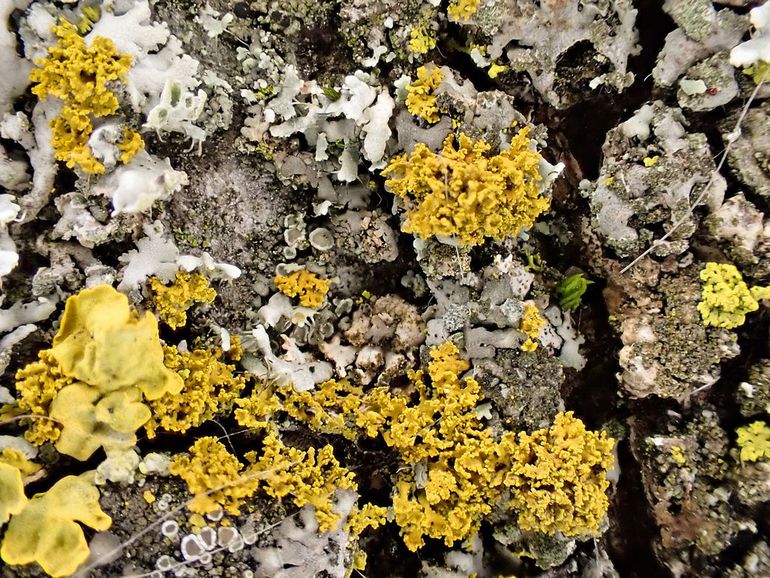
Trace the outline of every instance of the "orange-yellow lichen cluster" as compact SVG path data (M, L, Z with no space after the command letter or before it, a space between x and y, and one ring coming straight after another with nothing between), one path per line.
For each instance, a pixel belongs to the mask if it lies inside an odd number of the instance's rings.
M113 42L106 37L96 37L89 48L72 23L62 19L59 25L53 28L59 42L49 48L47 57L36 60L36 67L30 73L29 80L36 84L31 91L41 99L53 96L63 101L64 105L59 114L51 123L52 131L52 142L57 159L65 162L69 168L79 167L87 173L104 173L104 165L95 158L88 144L93 128L92 119L112 115L118 110L120 104L108 84L124 79L132 63L131 55L118 53ZM134 130L126 129L123 142L119 147L122 153L121 158L124 163L142 148L141 137Z
M273 279L277 287L284 295L298 298L300 303L303 307L318 308L323 304L325 297L329 290L331 284L330 280L319 278L316 274L304 269L302 269L286 275L278 275Z
M447 137L439 154L434 153L425 144L417 143L413 153L395 158L381 174L389 176L385 186L405 201L407 213L404 231L426 238L438 235L455 238L463 245L475 245L483 243L486 238L503 239L531 226L536 218L549 207L549 199L540 196L539 187L541 176L539 171L540 155L531 149L528 128L524 128L513 138L509 149L492 156L488 156L491 146L483 140L475 141L465 134L460 134L459 143L455 146L453 134Z
M602 433L589 432L580 420L569 412L558 414L551 428L538 430L530 434L520 433L511 464L506 476L505 485L513 489L511 505L518 511L520 528L551 534L560 532L566 536L596 534L608 507L607 489L609 485L605 473L614 463L613 453L614 441Z
M236 366L223 362L224 353L220 348L200 349L180 353L176 347L164 346L164 365L182 377L184 385L178 393L166 395L149 403L152 414L151 418L144 424L148 438L154 438L159 430L182 433L230 410L245 386L246 380L243 376L235 375ZM235 348L240 347L237 338L233 338Z
M320 531L324 532L335 529L339 521L339 516L333 509L335 492L339 489L357 489L352 473L341 466L334 456L332 447L328 445L320 449L310 448L306 451L285 446L275 431L270 431L264 438L262 452L248 452L245 457L249 464L245 466L222 445L216 438L206 437L197 440L190 450L189 455L179 455L172 462L169 472L184 479L194 497L189 506L190 511L202 514L212 512L221 507L231 514L237 514L245 504L245 500L253 496L260 490L272 497L279 498L290 496L298 508L310 503L314 508Z
M207 304L213 302L217 295L216 291L210 287L208 279L200 273L178 272L174 281L171 285L167 286L159 279L153 276L150 280L150 286L154 296L155 309L160 319L173 329L185 326L187 322L187 311L196 303Z
M448 342L433 348L427 370L408 374L416 398L391 393L387 387L377 387L367 392L346 382L329 381L310 392L296 393L290 388L260 388L247 400L239 401L235 417L243 427L270 427L269 416L280 410L322 432L339 434L354 440L358 435L381 436L386 445L398 451L405 466L396 482L392 504L394 520L400 526L407 547L415 551L423 545L426 536L444 540L447 545L471 537L506 492L510 492L522 525L548 533L559 531L568 536L596 532L607 508L605 471L611 466L613 442L603 433L589 432L572 413L559 414L552 428L521 435L506 433L499 440L482 422L476 410L481 397L479 384L472 378L460 376L470 367L453 344ZM555 491L550 502L545 479Z

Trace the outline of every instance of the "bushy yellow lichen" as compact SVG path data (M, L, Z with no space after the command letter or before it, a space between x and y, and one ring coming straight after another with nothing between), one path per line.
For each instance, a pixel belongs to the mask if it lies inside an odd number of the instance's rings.
M304 269L302 269L286 275L278 275L274 278L274 282L278 289L285 295L298 298L301 305L305 307L313 308L317 308L322 305L331 285L331 280L321 279L316 274Z
M437 41L435 35L430 34L425 26L414 26L410 32L410 39L408 46L409 51L415 54L425 54L434 48L435 48Z
M770 427L763 421L755 421L747 426L736 429L738 446L741 448L740 454L741 460L748 461L756 461L762 458L770 459Z
M329 380L319 385L312 391L296 392L292 386L285 386L277 390L282 410L288 413L291 417L306 423L318 432L341 435L352 440L358 436L358 431L351 422L350 416L356 414L360 408L363 393L361 388L353 385L346 381Z
M460 137L456 148L452 134L447 139L438 155L419 142L411 155L402 155L394 159L381 174L391 177L385 182L388 189L406 201L407 217L403 230L423 238L439 235L456 238L462 245L478 245L489 237L500 239L518 234L522 229L531 227L536 217L549 208L549 199L540 196L539 185L541 178L539 170L540 155L531 149L528 129L524 128L513 138L509 149L489 157L490 145L483 140L475 141L463 133Z
M175 281L167 287L158 277L150 277L150 286L153 293L155 310L161 320L174 330L187 324L187 311L196 303L207 304L213 302L217 295L216 291L210 287L208 279L202 274L198 272L193 273L180 271L176 275Z
M256 383L249 398L242 398L235 400L237 407L234 412L234 416L238 424L242 427L258 430L268 429L272 422L272 416L283 409L280 399L275 394L275 390L271 385L263 383Z
M215 437L202 437L196 441L189 450L189 455L179 453L172 461L169 467L170 473L180 477L187 483L189 492L194 496L188 505L189 511L200 514L210 513L222 508L230 514L237 515L247 500L255 494L259 486L260 476L254 472L245 472L243 464L233 455Z
M546 323L535 303L530 302L525 304L521 321L519 327L519 331L527 335L527 340L521 345L521 349L527 352L531 352L536 350L538 346L536 339L538 338L542 329Z
M286 412L315 430L355 439L356 433L372 437L381 436L386 445L398 452L403 462L393 495L393 518L400 527L406 546L413 551L421 548L426 536L443 540L448 545L471 537L478 529L482 521L509 490L518 497L514 503L525 525L547 533L594 533L607 508L605 470L611 466L613 441L602 434L590 432L571 414L559 414L553 428L523 435L520 443L512 432L496 439L492 430L483 424L476 410L482 395L478 382L461 374L470 368L454 344L447 342L432 349L427 369L408 373L413 395L396 395L384 386L366 392L345 382L326 382L310 392L296 393L291 388L261 387L247 400L239 401L238 420L241 425L274 431L270 416L277 411ZM545 489L545 479L552 479L557 489L552 504ZM386 514L384 507L370 512L380 521Z
M613 453L614 441L603 432L597 433L586 430L583 422L573 416L572 412L558 413L550 429L537 430L531 434L520 432L513 461L506 475L506 485L512 489L512 505L519 513L518 523L521 528L551 534L559 532L568 537L589 534L596 535L608 507L606 471L614 465Z
M340 517L334 510L334 493L339 489L357 489L352 472L340 466L333 454L333 448L328 445L320 449L310 448L306 451L285 446L272 427L263 440L262 452L248 452L245 457L250 464L246 467L218 441L212 437L201 438L191 447L189 455L182 454L173 459L169 472L184 479L194 497L188 508L193 512L203 514L216 511L220 506L233 515L238 514L247 499L255 495L259 490L274 498L291 497L297 508L308 504L313 505L320 532L336 529Z
M431 124L440 121L440 112L436 104L437 99L433 92L444 79L444 74L441 69L432 64L427 66L422 66L417 69L417 79L406 87L407 92L406 105L409 112L413 115L422 118Z
M769 291L767 287L754 287L749 289L735 265L709 262L701 272L700 277L702 281L702 292L701 299L697 306L705 325L731 329L741 326L745 321L746 314L757 310L759 306L758 300L769 298Z
M357 490L357 486L352 472L342 467L336 459L331 444L318 449L311 447L306 451L285 446L279 438L277 432L274 430L269 432L263 441L263 447L261 455L251 452L245 456L253 464L249 469L265 473L263 490L269 495L279 499L290 495L294 504L299 508L309 504L314 507L320 533L336 529L339 521L339 515L333 511L334 495L337 489Z
M38 360L29 364L17 371L15 384L18 395L18 405L21 410L35 417L29 420L28 428L24 435L27 440L36 445L41 445L46 442L54 442L59 438L61 431L61 425L49 417L51 403L61 389L73 383L73 378L66 376L63 370L49 350L38 351Z
M151 418L144 424L148 438L154 438L159 430L182 433L230 410L244 388L247 380L242 376L235 375L236 367L221 360L224 354L220 348L201 349L180 353L176 347L164 346L164 365L181 376L184 384L180 392L166 394L159 399L148 402L152 413Z
M89 47L72 23L62 19L54 31L58 39L57 44L48 48L48 56L37 60L36 67L30 72L29 79L36 84L32 89L33 94L42 99L52 96L62 100L64 105L58 117L51 122L52 132L52 142L57 159L65 162L70 169L79 166L86 173L104 173L104 166L93 155L87 143L93 129L92 119L115 114L119 106L117 98L110 88L110 83L124 79L132 63L132 56L118 52L111 39L96 36Z
M111 525L112 519L101 510L99 503L99 490L94 486L91 472L80 476L66 476L54 484L48 491L36 495L29 500L19 512L12 516L0 548L0 556L8 565L21 565L37 562L48 575L56 577L72 575L91 553L82 528L77 522L98 531L106 531Z
M128 128L124 128L123 139L117 146L121 153L120 158L121 162L125 164L129 162L139 152L144 149L145 144L141 136L138 132Z
M469 22L473 17L478 9L480 0L452 0L447 8L447 12L451 20L458 22Z

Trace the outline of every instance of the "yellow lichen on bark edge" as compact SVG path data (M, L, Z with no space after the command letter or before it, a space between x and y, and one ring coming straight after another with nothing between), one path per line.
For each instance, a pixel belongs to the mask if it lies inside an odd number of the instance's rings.
M763 421L755 421L747 426L741 427L736 430L737 436L737 444L741 449L740 454L741 460L754 462L762 458L770 459L770 427Z
M405 201L407 215L403 231L426 239L438 235L455 238L463 245L479 245L487 238L501 239L516 235L523 229L531 227L537 217L549 208L549 199L540 196L539 185L541 178L539 167L541 156L530 148L529 128L523 128L513 138L509 149L493 156L488 155L491 146L483 140L474 141L462 132L456 149L453 135L448 136L440 153L434 153L424 144L418 143L412 153L397 156L381 173L389 177L385 184L388 189Z
M749 289L741 274L734 265L708 262L700 273L702 284L701 299L697 306L705 325L731 329L741 326L745 322L746 314L755 311L759 308L759 300L770 298L770 287L755 286Z

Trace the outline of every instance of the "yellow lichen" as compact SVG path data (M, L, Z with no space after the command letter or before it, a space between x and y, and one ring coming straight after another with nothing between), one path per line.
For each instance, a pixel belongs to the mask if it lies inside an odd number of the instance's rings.
M37 562L45 572L54 577L72 575L90 554L83 530L77 522L98 531L106 531L113 520L101 510L99 503L100 491L94 486L90 473L81 476L65 476L44 493L36 494L24 505L23 509L11 518L0 549L0 556L8 565L21 565Z
M126 127L123 134L123 139L117 146L121 153L120 158L122 163L126 164L139 152L144 149L145 144L141 136L138 132Z
M425 54L435 47L437 41L435 36L430 34L425 26L414 26L410 32L410 40L408 44L409 51L415 54Z
M0 525L4 524L13 516L21 512L24 508L28 501L24 492L24 485L22 473L17 467L0 460Z
M741 448L740 454L741 460L748 461L756 461L762 458L770 459L770 427L763 421L755 421L747 426L736 429L738 446Z
M660 157L658 156L660 155L655 155L651 157L647 157L643 158L643 163L645 167L651 167L655 165L658 161Z
M763 82L767 83L770 79L770 61L760 59L756 63L749 67L743 69L743 73L751 77L755 84L759 84Z
M422 547L426 536L443 540L448 545L471 537L509 489L516 497L512 505L519 511L523 525L545 532L593 533L607 508L605 470L611 466L613 441L604 434L589 432L571 413L558 415L552 428L522 435L520 443L510 431L497 439L492 430L483 424L476 410L481 398L480 385L471 377L461 377L470 368L454 344L447 342L431 349L427 370L408 372L412 396L393 394L387 387L376 387L367 392L346 382L329 381L308 392L296 393L289 387L258 387L248 400L238 400L237 420L242 426L266 428L265 455L258 465L258 471L271 472L264 482L272 488L268 493L275 496L307 494L304 483L298 485L290 465L319 459L284 447L277 438L271 415L280 411L308 424L314 430L355 439L357 433L372 437L381 436L385 444L399 453L402 463L392 499L393 519L400 527L406 546L413 551ZM369 519L382 523L387 509L365 505L360 514L351 514L350 528L357 530ZM345 471L337 471L335 483L327 484L320 493L324 505L333 488L354 484ZM319 514L329 529L337 522L328 509ZM551 479L557 488L550 502L545 483ZM305 498L295 504L313 503L319 512L318 502ZM291 483L271 471L285 472ZM327 457L333 460L329 446Z
M275 394L274 389L269 385L260 383L256 384L251 394L248 398L240 398L235 401L237 408L234 412L234 416L238 424L242 427L258 430L267 429L271 422L272 415L282 410L282 405L279 399Z
M159 430L183 433L222 413L229 411L245 386L245 378L234 374L236 366L222 362L223 352L220 348L201 349L180 353L176 347L164 346L164 365L178 374L185 384L178 393L169 393L160 398L149 402L152 415L145 425L148 438L154 438Z
M53 440L58 451L84 461L101 446L107 449L131 447L136 441L135 431L150 418L150 410L142 401L157 399L167 393L178 393L183 384L182 378L163 365L163 351L158 333L157 319L147 311L142 317L130 308L126 297L105 284L79 292L67 300L59 329L53 340L53 348L39 353L39 360L18 371L16 385L20 394L19 409L49 419L35 419L26 435L34 444Z
M317 308L322 305L331 285L331 281L326 279L321 279L316 274L304 269L302 269L286 275L278 275L274 278L274 282L279 290L285 295L298 298L301 305L305 307L313 308Z
M259 476L243 472L244 466L236 457L229 453L223 444L213 437L202 437L196 441L189 450L189 455L179 454L173 459L169 467L170 473L180 477L187 483L189 492L194 496L187 508L193 513L204 514L216 511L221 507L230 514L237 515L247 499L255 494L259 485Z
M42 466L31 461L18 449L7 447L0 452L0 462L18 469L25 478L34 474L41 470Z
M525 304L522 318L518 330L528 336L527 340L521 345L521 349L527 352L531 352L536 350L538 346L536 339L538 338L542 329L546 323L535 304L530 302Z
M251 452L245 456L252 464L250 470L266 473L264 480L264 492L275 498L282 498L290 494L293 502L298 508L308 504L313 505L321 533L336 529L339 521L339 515L333 511L334 494L337 489L357 490L357 486L352 472L340 466L334 455L332 446L327 445L319 449L311 447L306 451L285 446L274 430L265 437L261 455Z
M531 434L520 432L513 462L506 475L506 485L512 488L512 505L519 513L518 523L521 528L551 534L559 532L568 537L589 534L598 535L600 524L608 508L606 471L614 464L613 452L614 442L603 432L597 433L586 430L585 425L570 412L557 414L553 425L548 429L537 430Z
M345 530L353 536L359 535L368 528L377 528L386 523L386 518L388 510L386 507L382 507L368 503L359 508L357 506L349 515Z
M478 9L480 0L454 0L448 5L447 12L451 20L459 22L469 22L473 17Z
M328 445L319 450L311 447L306 451L285 446L278 437L277 432L271 430L264 438L262 452L250 452L245 456L249 463L247 468L219 442L213 437L201 438L190 448L190 455L178 455L172 462L169 472L184 479L194 497L188 508L193 512L203 514L216 511L220 506L233 515L237 515L247 499L253 496L260 489L269 496L280 499L289 495L296 506L313 505L320 532L336 529L340 515L334 512L334 493L339 489L357 489L351 472L341 466L334 456L332 447Z
M502 73L508 69L508 66L500 65L496 63L492 63L488 68L487 72L490 78L494 79Z
M215 290L209 286L209 280L201 273L177 272L174 283L167 286L157 277L150 278L150 286L154 296L155 309L160 319L173 329L185 326L187 322L187 311L196 303L207 304L213 302L217 294Z
M104 173L104 167L93 155L88 145L88 140L93 130L92 117L97 118L114 114L119 106L117 98L110 88L110 83L124 79L132 63L131 55L118 53L113 42L108 38L96 36L89 47L72 23L62 19L54 31L58 39L57 44L48 48L48 56L37 60L28 78L35 84L31 91L41 99L53 96L63 101L64 105L58 117L51 122L53 132L52 141L57 159L65 162L70 169L78 166L87 173Z
M539 170L540 155L531 149L528 129L524 128L513 138L509 149L492 156L487 155L491 146L483 140L475 141L462 133L456 149L453 135L448 136L439 155L421 143L416 144L413 154L399 156L388 165L382 174L390 177L385 185L394 193L406 201L407 219L403 231L427 238L438 235L454 237L463 245L479 245L488 237L500 239L517 234L534 223L534 219L549 207L549 200L539 195L539 185L541 178Z
M341 435L352 440L357 437L358 432L351 422L350 416L355 415L361 406L362 392L361 388L353 385L346 381L329 380L319 385L312 391L297 392L291 385L277 389L282 410L287 412L291 417L306 423L318 432Z
M417 69L417 79L406 87L407 93L406 104L407 108L410 113L423 119L432 124L440 121L440 112L436 103L436 96L432 93L444 79L444 74L441 69L433 65L422 66Z
M38 351L38 361L32 362L16 372L16 381L15 386L19 395L18 404L21 410L32 415L35 419L30 419L28 428L24 435L27 440L36 445L41 445L46 442L54 442L59 438L61 431L61 425L49 417L50 405L61 389L73 383L73 378L66 376L62 368L53 356L49 350Z
M709 262L701 272L700 277L703 283L701 299L697 306L705 325L731 329L741 326L745 321L746 314L757 310L759 306L758 299L767 299L769 290L765 287L754 287L750 290L737 269L734 265Z

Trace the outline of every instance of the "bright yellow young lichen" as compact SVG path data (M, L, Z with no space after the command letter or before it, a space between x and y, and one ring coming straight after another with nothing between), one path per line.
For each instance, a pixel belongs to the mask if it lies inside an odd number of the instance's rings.
M432 64L428 66L422 66L417 69L417 79L406 87L407 93L406 104L407 108L410 113L423 119L432 124L440 121L440 112L436 103L437 99L433 92L444 79L444 74L441 69Z
M434 48L435 48L437 41L435 35L431 35L425 26L414 26L410 32L410 40L408 44L409 51L415 54L425 54Z
M213 302L217 294L215 290L209 286L209 280L202 273L177 272L175 281L167 287L157 276L150 279L150 286L154 296L155 309L160 319L173 329L185 326L187 322L187 311L196 303L207 304Z
M322 305L331 285L331 280L321 279L316 274L304 269L302 269L286 275L278 275L274 278L274 282L279 290L285 295L298 298L301 305L305 307L313 308L317 308Z
M537 339L546 323L537 307L534 303L529 302L525 304L522 318L519 327L519 331L527 335L527 340L521 346L521 350L529 352L535 351L538 346Z
M475 141L461 133L456 149L453 134L447 138L439 154L434 153L424 144L418 143L411 155L402 155L394 159L381 174L391 177L385 182L388 189L406 201L407 217L403 230L423 238L439 235L456 238L462 245L478 245L489 237L500 239L518 234L522 229L532 226L536 217L549 208L549 200L539 195L541 176L539 171L540 155L531 149L528 129L524 128L513 138L509 149L489 157L490 145L483 140Z
M447 12L451 20L459 22L468 22L472 19L478 8L480 0L454 0L448 5Z
M132 56L117 52L114 42L104 37L95 37L89 48L72 23L62 19L54 31L58 39L57 44L48 48L48 56L37 60L36 67L30 72L29 80L37 85L32 88L32 93L42 99L52 96L62 100L64 105L58 117L51 122L52 132L52 142L57 159L65 162L69 168L79 167L87 173L104 173L104 166L93 155L88 145L88 140L93 130L92 117L97 118L114 114L119 106L117 98L110 88L110 83L124 79L132 63Z
M758 300L767 299L770 295L770 288L764 287L755 287L749 288L743 279L741 274L734 265L709 262L701 272L700 277L703 283L701 299L697 306L705 325L731 329L741 326L745 321L746 314L757 310L759 306Z
M770 427L763 421L756 421L746 426L740 427L736 430L737 434L737 444L741 449L740 454L741 460L748 461L756 461L761 458L765 458L770 459Z

